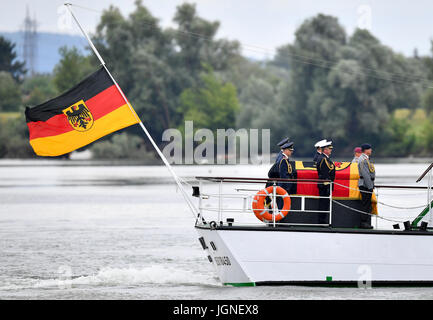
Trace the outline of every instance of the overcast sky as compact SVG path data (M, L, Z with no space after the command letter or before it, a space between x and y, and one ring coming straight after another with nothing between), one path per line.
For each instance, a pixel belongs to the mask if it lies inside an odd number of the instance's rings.
M340 0L301 0L297 1L285 0L196 0L197 6L199 15L209 20L217 20L222 22L218 36L238 40L242 43L267 49L265 54L260 50L252 50L244 46L244 54L258 58L271 57L275 49L279 46L293 41L296 28L307 18L322 13L336 16L350 35L356 27L367 28L385 44L406 55L412 55L416 47L420 55L430 54L430 41L433 37L432 19L433 13L433 0L378 0L374 1ZM68 27L67 16L63 10L64 1L52 0L0 0L0 31L14 31L22 29L27 4L32 17L36 17L39 31L79 33L77 26ZM71 0L73 4L89 7L97 11L91 11L76 7L72 9L87 31L93 31L99 19L100 12L111 4L118 6L125 15L134 10L134 0L95 0L91 1ZM177 6L185 0L143 0L143 4L160 20L163 26L170 26Z

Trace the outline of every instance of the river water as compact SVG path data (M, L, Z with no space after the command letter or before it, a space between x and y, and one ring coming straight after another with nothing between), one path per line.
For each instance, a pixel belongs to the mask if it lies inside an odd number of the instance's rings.
M433 288L318 288L289 286L279 287L257 287L241 288L227 287L220 284L197 239L197 235L193 227L194 219L165 167L113 164L90 162L51 160L32 161L0 160L0 299L433 299ZM265 177L269 166L175 166L175 171L187 180L197 176ZM415 185L415 180L429 164L377 164L377 184L394 184ZM410 207L425 203L427 199L425 192L401 190L397 192L385 189L379 193L379 200L392 205ZM380 215L402 221L414 217L420 210L396 210L379 204ZM381 228L389 227L392 223L381 219L377 224Z

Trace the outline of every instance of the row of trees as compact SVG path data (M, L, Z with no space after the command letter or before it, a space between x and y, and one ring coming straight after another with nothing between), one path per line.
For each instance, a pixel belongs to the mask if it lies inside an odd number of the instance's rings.
M164 130L170 128L183 129L184 121L193 120L195 129L206 128L213 130L220 128L270 128L272 142L289 135L296 143L296 155L311 156L314 142L324 137L331 138L335 143L337 154L350 154L352 148L364 142L372 143L380 156L432 155L433 147L433 89L429 88L433 82L433 42L432 56L420 57L416 54L412 57L406 57L385 46L367 30L357 30L351 35L347 34L336 18L321 14L307 20L298 28L294 42L280 47L273 59L266 61L253 61L241 55L241 45L236 41L215 38L220 24L198 17L194 4L178 5L174 18L175 28L162 28L157 19L137 0L135 11L125 18L118 8L112 6L104 12L93 36L94 42L116 79L155 139L160 142ZM98 62L92 54L84 55L74 48L61 48L62 59L51 74L23 78L25 70L14 54L13 45L0 37L0 157L28 156L33 154L28 146L25 125L22 113L24 105L36 105L66 90L96 69ZM132 127L122 134L115 134L91 145L95 156L111 158L142 157L151 158L151 150L138 128Z

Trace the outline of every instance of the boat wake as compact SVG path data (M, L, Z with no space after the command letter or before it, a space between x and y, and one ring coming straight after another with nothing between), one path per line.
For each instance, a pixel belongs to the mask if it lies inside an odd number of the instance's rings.
M21 279L19 284L0 286L0 291L3 291L38 288L47 289L67 289L76 287L87 286L97 287L112 286L130 287L142 285L163 285L205 286L220 287L221 285L216 278L211 275L175 268L159 266L152 266L143 268L115 268L109 267L103 268L93 275L73 276L68 279L64 277L55 279L28 279L28 281Z

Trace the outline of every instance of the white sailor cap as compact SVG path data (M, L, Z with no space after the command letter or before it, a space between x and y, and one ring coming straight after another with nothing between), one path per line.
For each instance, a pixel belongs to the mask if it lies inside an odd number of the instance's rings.
M328 140L324 139L319 141L313 146L316 148L320 148L318 147L322 148L327 141Z
M326 139L326 142L320 147L324 148L327 147L331 147L332 149L332 141L327 141Z

